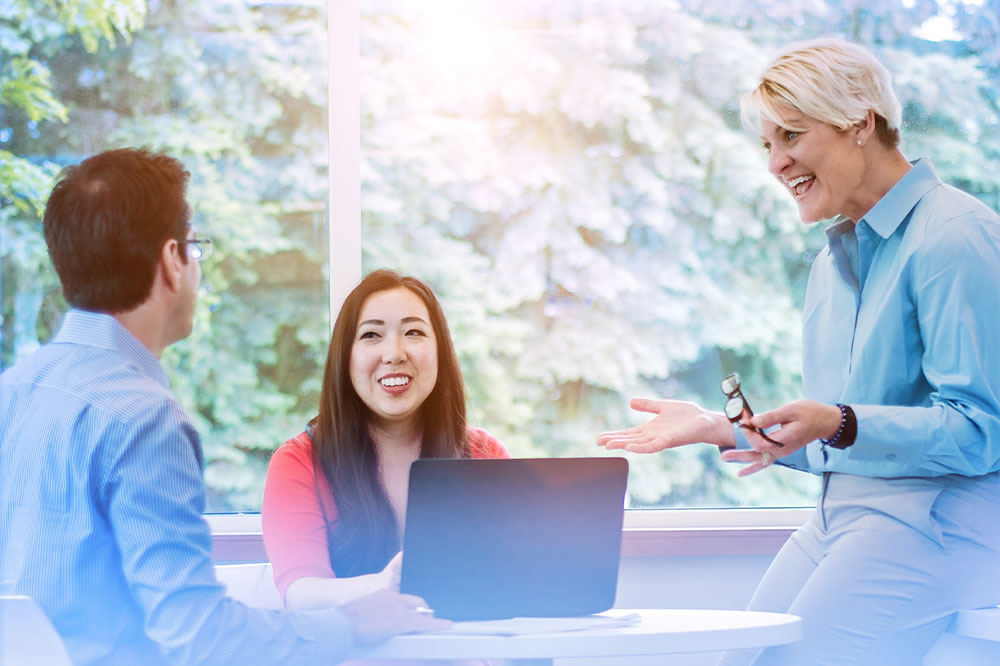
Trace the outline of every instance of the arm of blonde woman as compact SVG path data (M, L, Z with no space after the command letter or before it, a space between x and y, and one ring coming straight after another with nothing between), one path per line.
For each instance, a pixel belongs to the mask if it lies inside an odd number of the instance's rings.
M633 410L655 414L654 418L643 424L627 429L602 433L598 437L597 444L608 449L622 449L633 452L652 453L693 443L708 443L717 445L722 449L732 448L734 440L732 426L722 412L711 412L692 402L669 400L634 399L629 403Z
M753 431L744 431L751 448L723 452L722 457L724 461L749 463L739 473L740 478L765 469L774 460L791 454L813 441L823 438L829 439L837 433L841 423L842 413L839 407L804 399L791 402L771 411L755 415L749 422L754 426L768 431L770 439L780 440L783 446L777 448ZM775 426L779 426L779 430L770 430Z
M402 552L398 552L381 572L352 577L338 578L306 577L298 578L289 585L285 593L285 607L291 610L311 610L344 605L381 590L398 592L399 586L402 556Z

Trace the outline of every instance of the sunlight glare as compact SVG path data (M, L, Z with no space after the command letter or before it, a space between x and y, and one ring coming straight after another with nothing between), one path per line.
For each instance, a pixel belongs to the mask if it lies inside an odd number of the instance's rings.
M920 38L935 42L960 40L961 36L956 32L954 23L951 17L943 15L937 15L924 22L913 34Z
M477 3L464 2L460 0L425 0L423 7L424 15L420 29L420 50L425 54L427 65L446 78L453 78L467 85L482 77L488 77L496 58L496 31L482 14L476 11Z

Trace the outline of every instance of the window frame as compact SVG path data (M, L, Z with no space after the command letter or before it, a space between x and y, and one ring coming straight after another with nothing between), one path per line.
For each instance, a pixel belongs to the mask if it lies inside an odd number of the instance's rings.
M360 0L327 0L328 18L328 42L329 214L329 279L331 323L345 297L362 277L361 226ZM734 508L719 509L663 509L626 511L623 554L656 555L762 554L775 552L791 532L807 520L814 508ZM227 516L207 515L214 533L234 536L260 534L259 514L237 514Z
M361 117L360 92L360 0L327 0L328 22L328 110L329 150L328 165L329 265L331 329L335 316L347 295L362 278L361 229Z
M662 557L774 555L794 531L808 520L813 512L813 508L726 508L722 509L684 509L626 510L624 519L622 557ZM212 557L217 562L252 562L268 560L262 537L261 513L238 513L234 514L206 514L205 518L212 532Z

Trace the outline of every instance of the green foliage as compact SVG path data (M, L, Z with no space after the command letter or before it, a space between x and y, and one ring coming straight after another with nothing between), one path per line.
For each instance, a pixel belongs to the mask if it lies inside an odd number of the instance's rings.
M28 58L14 56L9 61L7 70L0 84L0 93L6 104L23 109L30 120L36 122L43 119L54 118L62 121L66 121L66 109L51 93L50 71L39 63Z
M55 176L52 168L39 167L4 150L0 150L0 197L20 214L30 215L39 218L44 210L44 200ZM13 216L14 210L0 214L5 220Z
M51 161L27 158L29 141L23 141L15 130L22 130L27 138L41 136L40 125L66 122L69 117L68 107L56 91L49 59L76 36L88 53L96 53L103 41L110 45L117 43L116 34L126 40L132 32L141 28L145 4L140 1L78 0L29 2L25 0L14 0L0 4L0 96L3 122L0 126L4 146L0 151L0 256L3 264L0 273L3 301L0 343L0 367L4 367L33 349L51 334L63 306L54 274L49 265L40 235L40 219L58 167Z
M768 173L758 139L738 125L738 101L779 43L835 33L868 44L889 67L904 106L904 150L909 156L930 155L943 178L998 206L997 156L998 0L964 3L791 0L580 3L493 2L460 3L444 18L427 4L362 3L363 261L366 270L387 266L428 279L442 300L466 377L470 422L493 431L517 455L598 455L595 434L644 420L627 409L630 396L666 396L722 406L718 380L730 370L742 373L750 402L760 411L800 395L799 311L811 260L826 239L820 227L803 228L786 193ZM101 0L15 0L0 5L0 83L3 93L0 164L3 315L2 364L8 365L50 334L61 304L40 236L40 212L57 168L102 149L143 145L180 156L193 175L189 194L199 232L216 240L216 253L204 266L203 292L192 336L164 354L174 387L203 432L211 509L256 508L268 454L314 415L329 329L326 276L326 34L322 3L297 6L249 5L241 0L177 0L171 3ZM631 505L808 504L817 487L814 478L782 469L742 480L707 446L632 459ZM923 22L943 11L966 41L934 42L920 36Z
M78 34L87 53L96 53L104 40L112 48L120 35L126 42L131 34L142 28L146 5L145 0L31 0L13 0L14 18L19 21L29 23L39 22L39 29L47 21L51 21L68 34ZM41 29L28 31L36 39L42 33Z
M160 3L147 9L144 3L89 1L17 4L3 17L2 30L17 37L10 48L37 59L31 67L4 69L4 89L31 92L4 98L2 186L3 212L4 366L30 351L52 331L51 321L41 333L32 325L49 312L56 284L40 236L40 214L58 164L72 163L101 150L122 146L144 146L180 157L192 175L189 195L199 232L214 238L218 252L204 265L203 292L193 335L163 356L175 391L192 412L203 435L212 510L258 507L264 466L272 448L296 433L315 412L328 321L322 212L325 200L325 91L323 15L304 7L279 16L282 31L271 30L275 17L238 1Z
M362 12L363 198L365 267L396 266L431 279L445 303L459 345L478 337L464 358L473 416L498 433L517 454L593 455L595 433L632 424L648 417L627 412L628 396L667 396L721 405L718 380L732 369L740 371L759 410L800 395L799 310L811 259L826 240L820 227L803 228L784 189L768 174L758 139L739 126L737 103L778 45L792 39L835 33L870 45L896 73L901 95L907 103L906 151L934 156L942 176L995 204L997 190L986 164L995 151L995 100L981 58L912 36L940 7L931 0L910 3L812 2L739 3L701 0L671 7L644 2L519 4L481 3L443 18L418 10L383 15L378 4ZM634 460L629 490L634 505L773 504L808 502L818 486L804 475L775 473L737 482L734 468L720 465L716 455L695 448Z

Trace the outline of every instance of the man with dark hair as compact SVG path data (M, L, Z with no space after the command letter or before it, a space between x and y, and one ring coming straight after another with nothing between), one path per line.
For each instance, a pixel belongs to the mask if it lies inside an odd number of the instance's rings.
M52 191L44 216L44 236L71 309L54 339L0 377L0 591L33 597L61 634L73 664L228 664L335 663L355 646L376 642L398 633L446 626L444 622L417 612L421 599L385 589L340 608L293 613L249 608L226 596L210 561L211 534L202 516L205 505L201 442L189 418L170 391L159 358L166 347L190 334L200 276L199 261L209 241L195 238L185 197L188 174L177 160L141 150L125 149L102 153L66 170Z
M50 256L60 279L67 302L77 308L93 311L122 312L133 309L145 300L152 288L158 256L165 241L173 239L183 246L190 230L190 212L184 197L188 174L179 162L170 157L136 150L124 149L105 152L67 169L51 193L44 216L44 233Z

